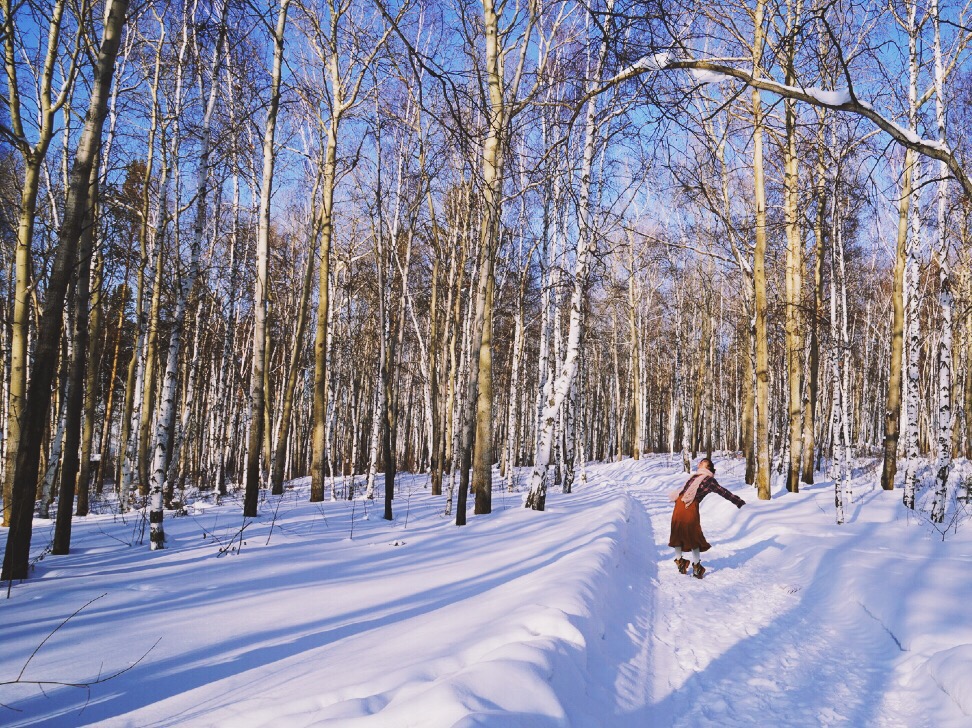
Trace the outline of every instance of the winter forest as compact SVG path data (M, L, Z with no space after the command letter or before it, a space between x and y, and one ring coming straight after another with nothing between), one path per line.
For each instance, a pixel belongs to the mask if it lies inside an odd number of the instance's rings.
M891 542L898 527L929 549L965 544L972 480L972 4L947 0L650 0L2 0L4 71L0 92L0 416L5 590L10 598L81 553L94 583L113 551L77 545L120 522L126 535L110 537L145 569L199 533L179 526L209 509L233 508L233 532L203 527L211 552L245 559L244 540L292 539L317 518L367 528L400 545L392 526L446 528L440 545L477 563L509 505L536 513L561 503L563 538L600 518L620 518L609 498L584 506L587 489L683 483L700 456L716 459L724 482L757 508L810 502L820 535L855 528L872 499L894 524L878 526L873 543ZM16 634L25 670L45 635L80 605L50 590L47 600L65 600L42 629ZM668 579L667 503L637 510L653 534ZM548 522L522 520L526 550ZM103 675L54 681L93 688ZM714 534L731 522L711 515Z

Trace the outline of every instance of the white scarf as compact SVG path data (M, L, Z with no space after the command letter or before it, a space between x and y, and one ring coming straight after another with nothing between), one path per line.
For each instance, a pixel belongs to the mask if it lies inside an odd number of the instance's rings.
M686 505L690 505L695 499L700 486L708 477L712 477L713 473L705 469L700 467L692 476L684 488L684 493L681 489L672 492L669 500L674 501L678 499L681 492L681 499Z

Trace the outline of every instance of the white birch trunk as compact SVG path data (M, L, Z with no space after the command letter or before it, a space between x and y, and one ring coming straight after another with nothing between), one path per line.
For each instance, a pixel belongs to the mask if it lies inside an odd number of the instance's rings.
M507 481L507 490L511 493L515 491L515 473L516 421L517 410L516 402L519 391L519 380L523 347L524 326L523 317L523 285L517 303L509 394L509 400L507 416L507 423L505 463L505 473Z
M938 236L937 255L939 267L939 342L937 354L938 380L938 419L936 477L935 493L931 516L933 522L941 524L944 520L948 497L948 484L951 467L953 431L952 386L952 324L953 304L948 256L948 238L946 226L946 206L949 171L946 163L939 162L939 179L937 187L937 230ZM947 146L945 127L944 82L944 70L942 54L938 0L931 0L930 12L934 26L934 39L936 118L939 142L943 147Z
M920 335L918 319L918 302L920 239L920 222L919 211L922 167L920 155L915 155L912 171L912 201L910 207L910 230L905 278L907 356L905 444L906 466L903 494L903 503L907 507L914 510L917 487L918 448L919 442L918 418ZM917 129L918 91L917 0L909 0L907 26L909 36L909 130Z
M562 493L571 494L575 475L575 459L576 455L575 430L576 405L577 387L571 385L570 394L566 399L562 408L563 428L563 441L564 445L563 456L564 471L563 469Z
M187 306L199 269L200 257L206 226L207 202L211 152L211 122L218 95L219 68L223 53L228 2L224 0L221 11L220 34L213 52L211 84L200 132L200 151L196 190L196 214L190 247L190 259L187 271L179 281L173 318L174 324L170 340L163 384L163 392L156 425L149 491L150 549L155 550L163 549L165 540L163 524L165 483L168 460L168 446L175 416L177 373L178 362ZM175 240L179 240L178 191L175 195L176 213L173 225ZM173 159L177 160L178 138L173 139ZM175 166L174 181L178 190L178 166ZM177 87L181 85L181 63Z
M560 193L560 179L558 174L553 183L552 199L546 200L545 221L544 220L545 251L547 255L547 264L543 282L543 290L541 300L541 318L540 338L538 350L538 389L535 418L538 441L543 417L544 404L549 398L552 386L551 363L551 349L556 316L555 301L559 284L559 250L561 239L557 233L555 223L549 218L558 216Z
M837 274L836 281L840 293L841 315L840 346L842 354L842 372L840 396L841 406L840 430L843 448L842 458L843 464L843 481L842 488L845 499L852 501L851 480L852 457L850 424L852 403L849 396L850 388L851 359L850 340L848 326L848 314L843 229L839 222L839 199L835 188L835 201L834 210L837 227L833 245L837 258Z
M911 207L911 225L906 272L907 302L906 330L907 348L907 380L905 444L906 468L904 483L903 502L907 508L914 510L918 484L917 474L919 451L919 389L921 338L919 315L919 267L920 245L920 219L918 211L918 200L921 181L920 160L916 155L914 162L914 179L913 186L915 198Z
M168 487L164 499L167 505L174 481L178 475L178 468L183 441L186 433L190 427L195 397L196 381L200 364L202 359L199 350L200 337L202 328L202 304L197 305L196 320L191 350L189 371L186 376L186 389L185 400L182 404L182 415L178 422L172 440L172 451L169 461L169 466L165 481Z
M591 216L591 181L596 139L596 96L588 101L585 116L585 131L578 205L579 215L574 277L564 357L556 382L546 389L544 406L537 430L537 443L529 494L524 506L537 510L544 510L547 488L548 468L558 414L572 387L577 368L581 336L583 306L590 255L594 244ZM599 80L604 66L610 33L610 12L613 8L613 0L608 0L608 21L605 27L593 78Z
M629 248L628 287L628 302L630 361L630 377L633 387L634 425L633 431L634 439L632 450L632 455L635 460L640 459L644 446L643 436L644 432L643 416L644 412L643 381L643 368L641 362L641 347L638 322L638 305L636 297L636 289L634 259L634 243L633 236L629 232L628 237Z
M473 321L475 309L471 295L464 320L461 338L461 348L457 375L453 380L455 406L453 412L452 464L445 512L448 517L452 512L452 501L457 477L462 466L461 447L465 427L464 418L469 390L468 386L463 386L469 379L470 355ZM479 256L475 256L469 281L476 281L479 276L480 261Z
M835 255L832 248L831 263L831 289L830 312L831 338L830 363L831 385L831 440L833 452L833 463L830 476L834 479L836 520L837 525L844 523L843 473L845 465L843 461L843 452L840 441L841 405L842 407L838 343L840 339L837 320L837 287L835 283L835 276L836 266L834 262Z
M578 375L580 385L577 389L579 414L577 418L580 423L580 427L577 433L576 456L577 465L576 469L580 472L579 480L582 485L588 483L586 466L587 454L587 434L589 430L589 415L587 405L587 398L588 394L586 378L586 364L582 358Z
M375 482L375 476L378 468L379 450L379 439L382 415L384 407L385 390L381 375L381 365L379 362L375 376L375 391L369 452L369 464L367 476L365 497L370 500L374 500ZM384 356L383 346L380 356Z
M145 276L144 266L157 255L158 236L157 232L160 222L164 220L166 213L169 165L163 154L163 162L159 183L161 193L156 210L150 216L147 181L143 197L141 243L148 242L148 249L142 248L142 254L146 256L141 262L140 281L144 281L145 289L139 291L137 331L132 357L137 360L132 395L131 415L129 421L127 441L121 443L122 461L117 485L120 511L124 513L129 509L130 496L138 466L139 435L148 343L148 317L150 313L144 309L144 302L153 298L154 276ZM164 26L159 40L152 91L153 95L152 118L149 134L149 146L146 167L146 180L152 169L155 149L154 141L158 123L159 107L158 94L161 59L161 48L164 38Z
M680 414L682 422L682 433L680 448L683 471L687 473L691 472L690 436L692 429L692 423L688 412L687 401L688 397L687 390L687 378L685 372L684 357L681 352L681 346L678 346L677 358L679 362L679 374L677 388Z
M263 162L260 189L254 288L254 313L253 342L250 383L249 424L247 443L244 507L244 517L256 517L258 496L262 480L260 462L264 445L266 397L264 386L266 363L268 290L267 285L270 226L270 206L276 154L275 149L275 135L279 106L286 23L290 0L281 0L272 37L274 47L270 99L262 141Z
M328 300L336 300L336 306L328 306L327 321L326 370L328 377L327 400L327 415L325 437L325 441L328 445L325 453L325 457L328 475L330 479L330 498L332 502L337 499L334 469L334 459L336 448L331 446L332 435L336 418L337 403L339 394L336 368L333 364L336 331L333 322L335 310L340 310L343 304L337 297L338 278L340 270L330 276L329 286L331 290Z

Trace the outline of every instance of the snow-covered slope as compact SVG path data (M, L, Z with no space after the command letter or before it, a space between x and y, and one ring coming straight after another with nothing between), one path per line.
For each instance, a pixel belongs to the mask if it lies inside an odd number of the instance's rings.
M774 500L760 503L740 480L743 464L723 461L717 477L749 502L741 511L712 495L702 503L702 522L713 548L703 559L709 570L702 582L678 574L663 547L670 510L649 478L645 486L644 469L625 463L615 466L651 515L653 539L661 551L650 616L651 698L629 725L928 726L972 726L968 685L972 683L972 623L966 605L972 603L970 583L962 577L972 558L970 533L961 530L943 543L939 534L910 518L900 504L900 491L884 492L876 485L880 472L871 468L855 481L856 499L844 525L835 526L832 482L806 487L798 494L774 493ZM647 472L665 472L654 463Z
M876 491L867 472L855 483L859 494L844 526L833 525L832 490L825 484L757 503L734 461L719 461L719 481L750 502L741 511L712 495L702 505L703 526L714 548L702 558L709 570L702 582L676 573L668 547L669 490L684 481L673 460L650 459L589 467L590 481L568 496L551 491L544 514L522 509L520 494L494 493L494 513L457 528L441 514L442 500L428 495L425 476L404 476L393 523L380 519L380 506L361 501L309 504L306 481L261 505L262 516L246 528L241 552L229 544L242 525L240 504L194 505L187 516L167 519L168 549L158 553L129 543L141 527L136 519L100 515L76 520L72 555L41 559L30 582L15 585L0 607L0 681L21 680L90 683L126 667L152 649L132 670L89 688L26 683L0 686L0 725L438 726L855 725L960 726L972 723L968 688L972 675L972 586L964 576L972 560L972 538L962 530L946 542L905 516L896 493ZM31 658L41 641L72 612L103 594L60 628ZM49 525L36 521L35 545L39 552L48 540Z

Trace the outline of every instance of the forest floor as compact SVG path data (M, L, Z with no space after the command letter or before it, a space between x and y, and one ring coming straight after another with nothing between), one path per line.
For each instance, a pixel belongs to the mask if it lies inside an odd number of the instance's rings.
M341 501L310 504L306 479L261 503L261 515L244 526L239 499L196 499L182 516L166 515L167 549L150 553L141 517L102 513L75 520L71 556L43 555L51 536L50 521L34 521L35 567L30 581L14 584L0 605L0 725L103 726L503 726L967 726L972 724L972 523L964 520L943 539L934 527L902 508L899 491L881 492L874 464L861 463L845 525L834 525L833 484L827 480L761 503L742 481L742 461L717 458L719 482L748 501L741 511L713 494L702 505L703 526L713 549L702 556L708 571L702 581L677 573L667 543L671 507L666 494L685 481L677 462L664 456L587 467L588 478L570 496L551 491L545 513L522 509L522 493L494 492L491 516L472 516L462 529L442 514L443 498L429 496L427 476L400 476L394 522L381 519L381 502Z

